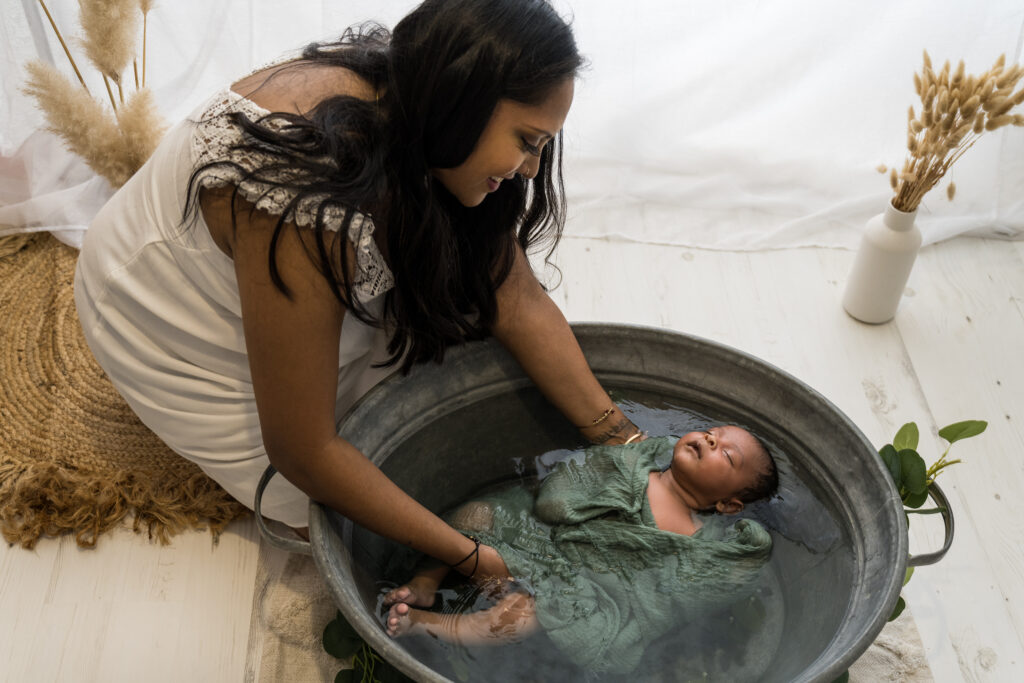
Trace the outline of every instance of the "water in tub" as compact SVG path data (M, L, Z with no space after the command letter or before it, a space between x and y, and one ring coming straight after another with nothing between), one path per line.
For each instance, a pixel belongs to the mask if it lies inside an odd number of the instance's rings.
M771 531L773 548L769 562L742 584L707 581L698 574L682 592L679 585L664 586L667 574L661 562L645 562L624 580L609 581L600 573L632 571L618 560L590 562L566 582L550 575L533 581L523 576L512 589L534 593L539 607L554 612L540 621L554 627L513 642L499 634L491 645L471 645L428 636L405 635L400 643L426 665L455 681L605 681L628 680L663 681L756 681L772 670L776 658L787 656L778 648L784 637L804 635L795 623L808 621L790 613L787 625L787 600L808 573L828 571L827 558L842 551L840 533L824 506L800 482L789 457L779 444L759 433L771 450L780 470L780 492L771 500L751 505L737 516L706 515L702 520L711 528L725 529L744 517L754 519ZM514 462L515 482L491 486L470 498L489 500L493 519L521 520L508 526L544 536L550 528L529 515L530 500L539 482L562 460L583 458L581 449L554 449L537 455L532 463ZM693 409L671 405L657 396L614 396L630 417L652 434L677 436L724 422L744 423L732 415L719 420ZM453 574L443 586L432 610L457 616L490 608L494 603L493 592L474 587ZM382 618L388 611L383 605L383 592L410 577L413 559L397 555L389 564L377 609ZM644 614L656 613L661 592L670 615L658 615L657 624L644 622ZM706 593L722 585L743 586L726 595ZM708 571L729 573L729 567L715 566ZM556 599L536 591L561 591ZM640 602L631 605L631 591Z

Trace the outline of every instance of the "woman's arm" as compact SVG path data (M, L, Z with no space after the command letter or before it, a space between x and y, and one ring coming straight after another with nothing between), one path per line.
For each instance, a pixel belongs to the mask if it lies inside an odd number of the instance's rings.
M566 319L538 282L523 251L517 246L515 260L510 273L497 292L499 314L491 332L513 355L544 394L592 443L620 444L640 431L612 401L592 372ZM601 419L610 408L613 412Z
M285 477L312 498L327 505L370 530L416 549L450 565L468 556L476 545L399 489L357 449L336 434L335 417L340 330L345 311L309 258L302 240L312 240L313 232L288 226L282 232L276 254L279 271L292 296L286 297L272 282L268 269L270 240L276 218L265 213L242 210L231 246L239 287L245 339L264 444L271 462ZM482 546L477 577L507 576L507 569L494 549ZM466 572L473 570L472 559L455 568ZM211 218L208 206L204 201L204 217Z

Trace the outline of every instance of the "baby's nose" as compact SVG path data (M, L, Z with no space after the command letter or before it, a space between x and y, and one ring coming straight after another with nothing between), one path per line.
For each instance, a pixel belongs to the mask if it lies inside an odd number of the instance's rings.
M707 433L707 442L709 446L713 449L717 446L717 441L713 435L709 433L708 435Z

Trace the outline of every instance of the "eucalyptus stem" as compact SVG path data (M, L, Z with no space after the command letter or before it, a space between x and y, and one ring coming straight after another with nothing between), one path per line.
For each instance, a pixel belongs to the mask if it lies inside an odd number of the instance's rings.
M45 0L38 0L51 25L74 71L80 82L87 92L90 92L61 34L44 1Z

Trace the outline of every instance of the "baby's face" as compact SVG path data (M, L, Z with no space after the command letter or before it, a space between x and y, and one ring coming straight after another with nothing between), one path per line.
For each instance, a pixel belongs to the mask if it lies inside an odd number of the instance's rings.
M690 492L704 507L710 507L719 501L731 499L753 484L757 476L766 466L764 451L755 438L746 430L736 426L728 425L686 434L675 445L670 470L679 485Z

